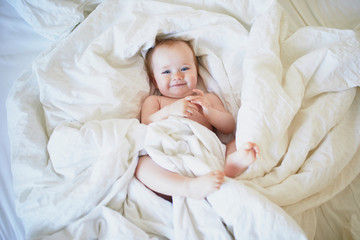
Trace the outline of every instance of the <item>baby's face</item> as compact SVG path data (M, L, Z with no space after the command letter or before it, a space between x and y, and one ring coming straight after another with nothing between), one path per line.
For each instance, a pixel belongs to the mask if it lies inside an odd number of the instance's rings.
M152 56L152 68L157 87L162 95L173 98L182 98L193 94L193 89L196 88L197 80L197 71L196 64L194 60L193 52L187 44L182 42L176 42L170 46L162 45L156 48Z

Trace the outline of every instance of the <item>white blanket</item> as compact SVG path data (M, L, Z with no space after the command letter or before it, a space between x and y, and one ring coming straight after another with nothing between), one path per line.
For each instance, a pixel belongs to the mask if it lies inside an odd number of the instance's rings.
M288 35L287 23L282 10L275 1L209 1L199 4L188 1L123 1L107 0L100 4L93 13L66 38L58 42L34 62L33 66L18 79L8 98L8 113L14 183L17 200L17 213L23 218L28 238L62 239L66 238L143 239L157 238L186 239L190 238L205 239L210 235L223 239L240 236L246 239L263 236L276 239L286 234L296 239L301 238L303 229L309 239L313 238L316 228L313 208L330 199L342 190L359 174L360 116L360 46L357 31L309 27ZM142 101L150 91L143 63L143 54L153 45L156 35L170 35L190 40L201 65L200 75L207 90L217 93L237 120L236 139L238 146L247 141L255 141L260 147L260 158L236 180L228 179L222 188L204 201L176 198L173 205L156 196L133 177L139 150L143 148L147 127L137 121ZM181 158L176 165L181 173L201 174L211 169L221 169L223 161L210 161L223 155L223 147L213 134L187 122L196 139L204 148L192 146L192 150L207 157L195 158L209 161L194 161L194 157Z
M175 238L180 239L232 239L233 236L237 239L304 239L305 235L292 218L287 215L282 209L239 181L228 178L220 190L211 195L205 200L199 201L181 197L173 197L173 214ZM205 127L191 120L180 118L171 118L160 122L150 124L146 136L144 144L146 151L152 159L164 168L190 177L203 175L213 170L224 170L225 147L214 133Z

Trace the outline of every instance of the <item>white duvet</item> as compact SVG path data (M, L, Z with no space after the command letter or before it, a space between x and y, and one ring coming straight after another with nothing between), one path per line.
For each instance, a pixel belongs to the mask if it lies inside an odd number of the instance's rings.
M355 31L310 27L301 29L289 36L287 29L287 23L282 10L275 1L208 1L204 4L197 4L190 1L122 1L108 0L100 4L93 13L66 38L58 42L34 62L32 67L18 79L8 98L8 114L12 155L12 167L17 198L17 212L24 222L28 238L63 239L163 239L252 239L256 238L287 239L313 238L316 230L316 219L312 209L330 199L347 186L360 173L360 99L359 95L360 75L360 52L359 33ZM236 141L238 145L250 140L259 144L261 156L246 172L236 179L227 179L220 190L201 201L177 197L172 204L156 196L133 177L139 151L144 148L164 167L187 175L201 175L212 169L223 168L224 146L216 135L190 120L174 118L149 126L141 125L137 119L143 100L150 92L142 57L153 44L156 35L170 35L190 40L201 63L200 75L207 90L217 93L237 120ZM173 141L169 131L176 131L177 140ZM166 148L160 144L168 137Z

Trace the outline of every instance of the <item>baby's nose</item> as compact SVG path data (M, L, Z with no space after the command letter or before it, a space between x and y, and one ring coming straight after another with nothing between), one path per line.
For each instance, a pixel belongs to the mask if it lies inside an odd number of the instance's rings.
M176 80L181 80L183 78L183 74L182 73L178 71L179 72L175 72L173 75L173 79Z

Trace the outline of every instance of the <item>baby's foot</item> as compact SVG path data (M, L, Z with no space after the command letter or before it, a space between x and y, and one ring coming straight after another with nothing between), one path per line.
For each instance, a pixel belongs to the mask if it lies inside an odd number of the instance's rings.
M186 195L191 198L198 199L202 199L204 198L213 192L219 189L222 184L224 180L224 173L221 171L214 171L202 176L191 178L188 179L185 183L185 188L187 193Z
M229 155L226 160L225 167L225 175L233 178L238 176L246 170L256 159L259 155L259 148L256 144L251 142L246 142L241 148L234 152Z

